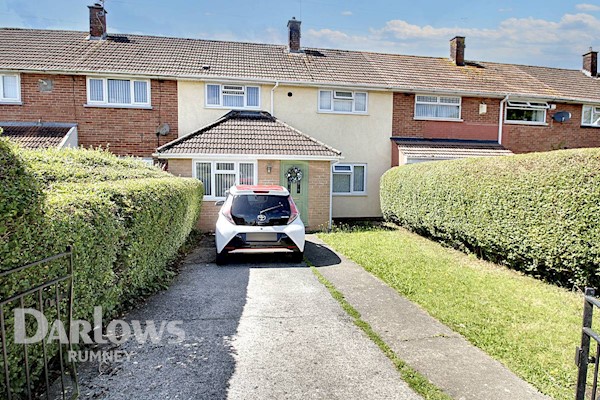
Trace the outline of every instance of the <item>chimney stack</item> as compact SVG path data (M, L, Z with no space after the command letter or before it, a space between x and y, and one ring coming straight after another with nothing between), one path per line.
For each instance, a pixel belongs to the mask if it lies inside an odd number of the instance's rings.
M590 48L589 52L583 55L583 69L584 73L588 74L593 77L598 77L598 68L597 62L598 56L598 52L594 51Z
M465 66L465 60L464 56L465 50L465 37L461 36L457 36L450 40L450 59L458 66Z
M301 34L301 28L300 30L301 21L296 20L294 16L291 20L289 20L287 25L289 33L289 51L295 53L301 52L300 42Z
M94 5L88 6L89 10L89 20L90 24L89 31L90 32L89 39L92 40L101 40L106 39L107 34L106 21L106 11L103 5L99 3L95 3Z

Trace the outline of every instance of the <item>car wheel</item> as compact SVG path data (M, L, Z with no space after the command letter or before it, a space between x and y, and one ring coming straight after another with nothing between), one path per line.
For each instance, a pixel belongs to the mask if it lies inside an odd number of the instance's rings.
M294 252L291 257L292 261L292 262L299 263L303 261L304 259L304 252Z
M226 254L224 251L220 253L217 252L216 255L216 264L220 266L225 265L227 260L226 259Z

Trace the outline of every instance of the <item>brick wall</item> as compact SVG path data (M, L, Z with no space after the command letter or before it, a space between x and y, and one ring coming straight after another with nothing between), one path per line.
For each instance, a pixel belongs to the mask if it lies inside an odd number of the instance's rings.
M168 123L171 129L168 135L159 138L161 145L177 138L178 107L177 102L177 81L151 81L151 110L140 109L85 107L87 101L85 76L65 75L33 74L21 74L21 91L22 105L0 105L0 121L37 122L57 122L78 123L79 145L84 147L95 146L109 147L112 152L119 155L151 156L157 146L156 129L161 123ZM48 92L40 91L39 79L51 79L54 88Z
M328 228L330 200L330 182L331 164L327 161L309 161L309 178L310 182L309 193L309 221L310 223L309 230L323 230Z
M452 139L498 140L498 122L500 103L500 99L484 98L462 98L461 117L464 122L429 121L414 120L414 108L415 96L411 94L395 93L393 101L393 117L392 132L393 136ZM555 110L548 110L547 117L547 126L503 124L503 145L507 148L516 153L539 151L548 151L561 148L594 147L600 147L600 128L581 127L582 105L554 103L558 106ZM557 111L568 111L573 115L570 121L563 123L554 122L550 117ZM393 145L392 154L392 165L397 165L398 161L397 147ZM482 102L487 105L487 114L479 115L479 106Z

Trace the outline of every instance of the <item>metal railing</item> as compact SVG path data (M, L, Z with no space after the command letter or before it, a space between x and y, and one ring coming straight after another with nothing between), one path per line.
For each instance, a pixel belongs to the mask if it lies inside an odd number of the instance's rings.
M0 272L0 278L5 278L31 268L49 264L54 261L63 259L67 261L66 273L55 278L49 279L32 287L20 291L0 300L0 334L2 357L4 368L4 381L6 389L6 399L11 400L14 394L11 385L9 351L9 336L7 331L5 309L15 303L23 310L26 304L30 307L37 304L37 311L44 315L45 305L55 306L56 320L62 322L61 306L66 295L67 306L66 315L67 320L66 329L67 338L71 338L71 331L73 307L73 251L69 245L65 252L19 267ZM77 398L79 389L77 379L76 367L74 362L65 362L65 351L72 351L72 345L69 340L68 344L58 342L58 361L60 377L60 395L63 400L67 398L69 391L71 400ZM31 373L31 368L29 356L29 343L18 344L22 346L23 356L21 360L25 379L25 396L30 400L34 395L34 390ZM43 377L45 385L45 399L50 400L52 383L50 379L51 373L48 347L45 336L41 341L43 356ZM72 387L68 391L65 383L65 369L70 369ZM61 293L61 284L67 284L66 293Z

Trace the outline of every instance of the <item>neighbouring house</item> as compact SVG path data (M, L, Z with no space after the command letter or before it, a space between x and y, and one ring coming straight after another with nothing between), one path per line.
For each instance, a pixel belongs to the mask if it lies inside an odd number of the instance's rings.
M465 38L458 36L450 41L450 58L421 57L359 51L307 48L301 46L301 22L295 19L288 21L288 45L277 45L108 33L104 6L90 5L90 32L0 28L0 122L41 127L75 126L77 146L105 146L117 154L159 159L173 174L201 178L207 188L206 201L223 198L225 185L244 181L287 184L285 173L294 167L304 174L298 200L305 209L303 217L312 229L328 225L330 218L357 218L380 217L379 178L393 165L472 156L493 156L570 147L600 146L600 83L597 72L597 53L591 50L583 56L583 71L465 60ZM216 207L205 205L200 223L207 228L216 217ZM43 137L40 129L30 134Z
M0 121L0 126L3 130L2 135L17 143L27 149L56 148L78 147L78 138L77 125L68 123L39 123L17 122L4 122Z

